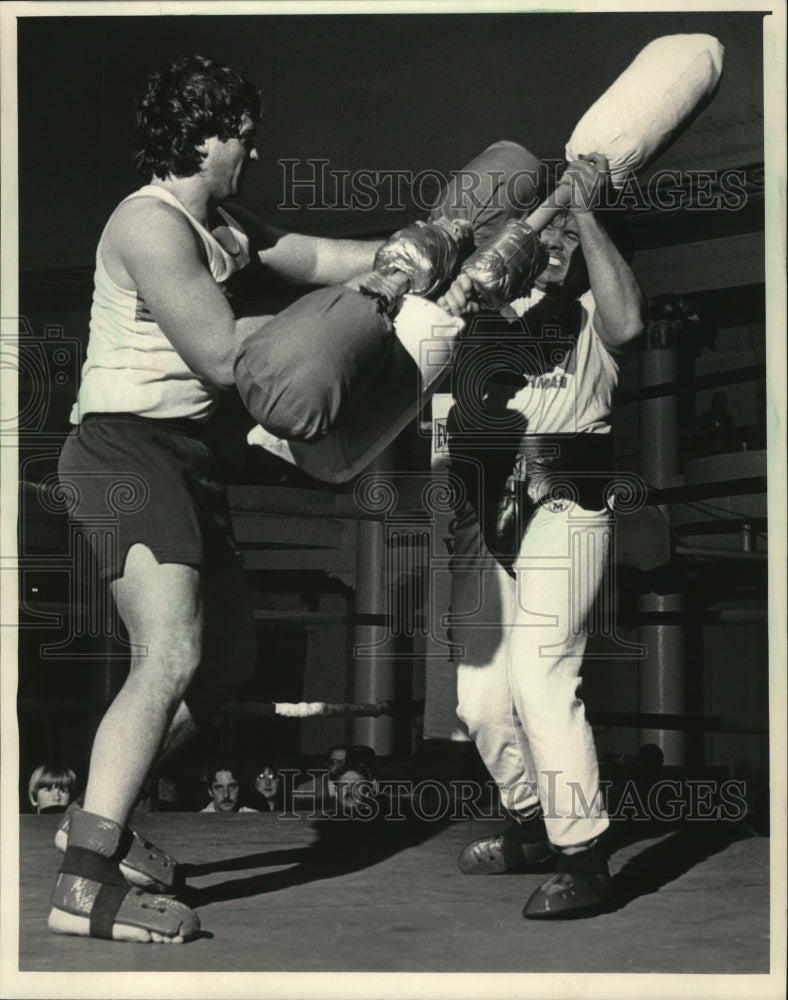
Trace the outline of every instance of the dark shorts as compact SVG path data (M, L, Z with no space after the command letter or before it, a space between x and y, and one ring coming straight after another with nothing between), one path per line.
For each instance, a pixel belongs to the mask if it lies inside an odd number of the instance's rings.
M184 564L212 573L240 567L240 558L231 523L226 491L211 448L201 439L200 428L184 422L152 419L126 413L89 414L67 439L60 456L58 472L71 518L82 526L89 539L102 577L111 579L121 575L130 546L140 543L148 547L159 562Z

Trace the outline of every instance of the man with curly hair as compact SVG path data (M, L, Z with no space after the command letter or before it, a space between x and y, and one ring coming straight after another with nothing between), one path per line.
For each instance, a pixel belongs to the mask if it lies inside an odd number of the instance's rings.
M279 278L306 285L337 285L372 269L377 243L325 239L285 233L222 208L222 203L239 194L248 166L257 159L254 124L261 114L258 93L240 73L201 56L176 60L152 76L137 110L135 164L147 183L117 206L104 229L97 249L89 343L70 433L58 464L61 482L74 503L71 514L91 538L91 525L112 518L117 527L112 546L94 546L100 577L108 583L131 644L131 671L96 732L83 806L68 811L55 841L65 855L53 892L49 926L54 932L121 940L180 943L198 934L197 914L174 898L180 881L175 861L128 829L126 822L156 760L184 743L254 668L255 636L223 482L204 432L222 390L233 385L238 341L267 320L262 317L237 318L228 299L228 281L253 263ZM355 293L346 309L376 309L370 301ZM121 488L128 499L119 511L113 504Z

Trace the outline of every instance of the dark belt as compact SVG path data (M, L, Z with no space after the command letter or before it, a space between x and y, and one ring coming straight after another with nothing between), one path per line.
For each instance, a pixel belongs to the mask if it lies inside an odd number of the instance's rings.
M515 445L495 447L489 439L483 441L469 433L449 433L448 440L452 471L462 482L469 503L474 509L487 547L507 572L513 575L513 566L529 523L539 507L556 501L569 501L587 510L600 510L606 506L609 486L613 477L611 436L591 433L573 435L525 436Z

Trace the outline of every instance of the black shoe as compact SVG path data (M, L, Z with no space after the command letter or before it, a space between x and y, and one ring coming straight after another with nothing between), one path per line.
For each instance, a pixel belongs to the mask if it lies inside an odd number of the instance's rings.
M609 909L612 902L612 885L606 856L597 845L584 851L569 855L564 853L559 854L556 864L556 873L534 892L525 905L521 915L528 919L569 919L592 916Z
M461 852L458 859L460 870L467 875L539 872L551 870L557 857L550 847L542 817L527 823L513 823L501 834L471 842Z

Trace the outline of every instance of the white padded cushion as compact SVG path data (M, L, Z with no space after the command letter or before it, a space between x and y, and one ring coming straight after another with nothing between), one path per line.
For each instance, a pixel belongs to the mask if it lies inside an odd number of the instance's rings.
M566 159L571 162L581 155L596 152L604 154L609 160L613 186L621 187L627 174L640 171L673 141L705 102L712 96L721 76L724 48L713 36L702 34L679 34L660 37L649 43L603 95L589 108L575 128L566 146Z

